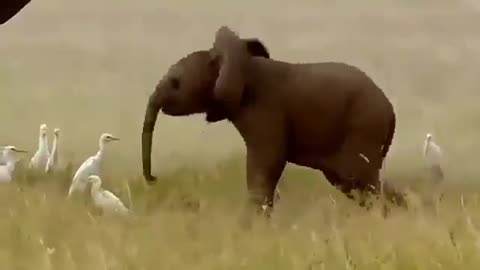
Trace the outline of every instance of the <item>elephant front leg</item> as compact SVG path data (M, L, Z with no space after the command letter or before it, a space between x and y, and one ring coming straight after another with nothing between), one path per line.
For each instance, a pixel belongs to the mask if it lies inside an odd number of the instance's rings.
M260 148L247 148L247 187L249 195L248 203L250 211L252 210L258 213L269 217L273 207L275 190L286 163L283 153L280 152L278 148L265 144L268 147Z

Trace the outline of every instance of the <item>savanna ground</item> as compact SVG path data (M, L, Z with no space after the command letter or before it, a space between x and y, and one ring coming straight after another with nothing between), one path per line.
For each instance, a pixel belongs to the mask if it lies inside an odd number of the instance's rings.
M478 105L480 50L480 6L473 1L341 1L187 1L35 0L0 30L0 116L0 145L12 144L32 152L36 150L38 127L42 123L61 128L61 157L64 163L73 162L75 170L85 157L95 152L99 135L109 131L122 139L110 146L103 177L105 187L117 194L136 214L128 220L99 215L83 202L65 202L65 195L73 172L54 177L26 177L25 167L32 153L25 155L18 165L17 182L0 188L0 265L2 269L349 269L479 269L480 236L477 232L480 216L478 160L475 153L480 147L476 140L480 133L480 113ZM383 220L378 207L367 213L328 185L321 173L289 165L281 180L281 197L270 225L257 220L251 231L242 231L238 221L246 194L242 140L229 123L207 125L200 116L177 118L159 116L154 140L153 169L159 180L156 186L146 186L141 176L140 137L146 98L170 64L193 50L211 47L215 30L226 23L245 37L257 36L265 42L274 58L296 62L319 61L344 61L358 66L372 76L394 102L398 119L394 143L389 154L386 175L389 181L409 190L410 210L395 210L389 218ZM447 156L446 196L442 202L427 203L432 188L421 162L421 147L427 131L432 132Z

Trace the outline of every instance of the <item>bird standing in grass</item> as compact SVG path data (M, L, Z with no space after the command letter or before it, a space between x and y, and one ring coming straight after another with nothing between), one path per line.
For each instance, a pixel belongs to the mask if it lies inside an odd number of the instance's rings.
M0 165L4 165L6 164L6 160L4 156L3 149L4 151L4 147L0 147Z
M435 143L432 138L432 134L427 132L426 138L424 144L424 149L423 154L426 165L429 170L432 177L437 183L443 181L444 177L444 172L442 168L443 159L443 155L440 146Z
M16 163L17 161L16 157L16 153L25 153L28 151L16 149L16 147L14 146L4 146L2 150L3 158L4 156L4 161L5 163L0 165L0 183L7 183L12 181Z
M91 189L90 191L93 202L95 206L105 212L125 214L129 213L129 209L125 207L121 200L111 192L102 188L101 186L102 182L99 176L95 175L88 176L88 183L91 183Z
M56 171L58 168L58 144L60 129L56 128L55 130L54 128L54 138L51 152L46 165L45 172L50 173L48 172Z
M48 129L46 124L41 124L40 127L38 146L38 150L37 151L31 159L29 166L29 169L41 170L43 171L44 170L50 155L48 147L48 140L47 133Z
M105 133L100 136L99 143L99 150L95 155L88 158L84 161L76 172L72 180L72 182L68 192L68 197L70 197L73 192L78 191L84 192L86 187L88 178L91 175L100 175L100 171L103 157L106 145L110 142L114 141L118 141L119 139L108 133Z

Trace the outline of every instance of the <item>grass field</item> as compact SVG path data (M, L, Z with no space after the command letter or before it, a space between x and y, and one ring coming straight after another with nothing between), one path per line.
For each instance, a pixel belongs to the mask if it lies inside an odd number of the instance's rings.
M24 155L18 166L17 183L0 187L0 269L306 269L479 269L480 240L479 161L475 154L480 148L476 141L480 132L480 111L478 104L480 53L480 6L473 1L432 1L367 0L357 4L352 1L252 1L185 1L46 0L33 2L0 30L0 145L12 145L35 152L39 125L47 122L51 135L54 127L61 128L61 158L64 163L72 162L75 170L85 158L95 152L100 133L111 132L122 140L110 145L103 176L105 187L115 193L136 213L131 219L99 215L82 202L64 200L72 172L52 177L26 177L25 167L32 154ZM386 177L400 187L408 188L411 207L408 211L397 209L385 220L378 209L368 212L360 208L326 183L321 173L289 164L281 180L281 196L270 225L257 219L251 231L241 230L239 219L246 196L243 143L229 123L206 125L202 115L182 118L159 116L154 138L153 169L159 180L156 186L146 186L141 175L140 134L147 97L169 65L193 50L211 47L215 30L222 24L228 24L244 37L255 36L263 40L274 58L295 62L320 61L344 61L362 68L380 85L395 104L398 120L394 142L388 157ZM432 132L444 150L447 160L446 198L441 202L427 204L432 187L422 166L421 148L426 132Z

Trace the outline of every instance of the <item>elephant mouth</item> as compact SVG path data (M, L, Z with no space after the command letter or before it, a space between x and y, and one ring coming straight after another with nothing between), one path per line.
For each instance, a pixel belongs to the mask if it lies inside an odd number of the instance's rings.
M194 111L188 108L189 105L183 104L173 100L169 100L164 100L160 107L160 110L163 114L171 116L183 116L188 115L194 113Z
M184 115L184 113L177 109L176 109L172 106L164 106L160 109L163 114L171 116L179 116Z

